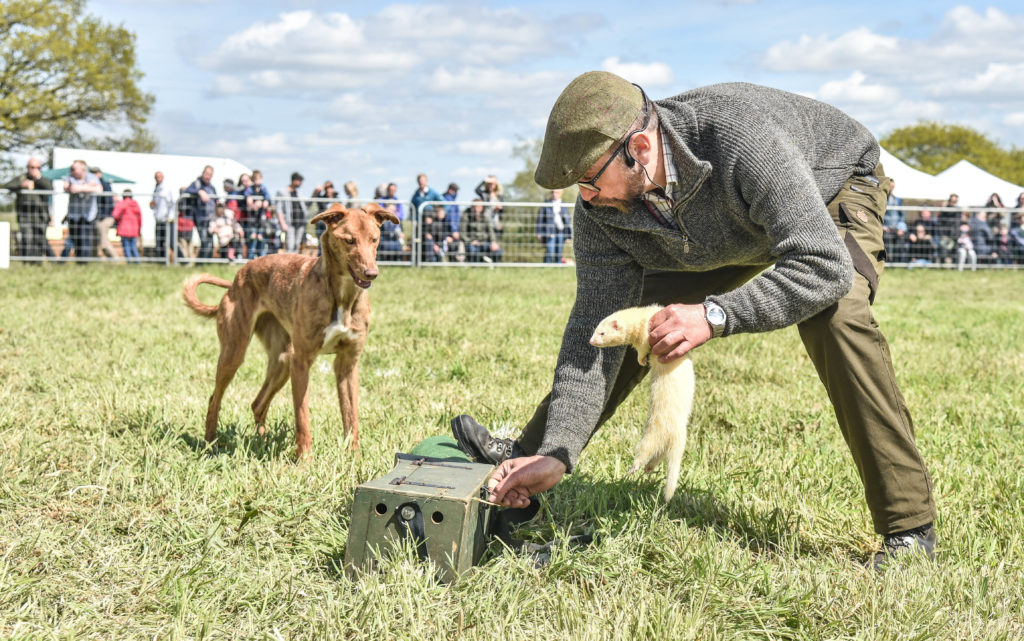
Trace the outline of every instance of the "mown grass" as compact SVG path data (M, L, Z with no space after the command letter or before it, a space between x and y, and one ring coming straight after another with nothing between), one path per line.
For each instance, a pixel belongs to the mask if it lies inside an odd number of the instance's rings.
M437 583L430 570L406 557L388 561L380 571L349 579L342 572L353 487L390 469L393 455L432 435L448 432L448 419L464 411L514 432L547 389L574 286L572 270L386 269L371 291L375 321L362 363L362 450L352 454L344 441L327 361L317 364L310 390L315 457L305 465L293 462L293 420L287 388L271 407L269 435L256 437L248 407L263 378L264 356L255 346L229 389L221 419L222 448L206 451L200 434L218 350L213 323L188 313L178 296L185 269L17 265L0 275L0 636L7 638L584 639L1015 639L1024 637L1024 347L1024 275L1018 272L889 271L875 311L887 334L939 501L940 556L934 564L916 561L880 576L858 568L876 546L858 480L825 394L793 330L716 341L695 353L699 395L678 493L668 506L658 500L663 477L623 478L645 416L645 393L639 390L592 441L577 472L547 494L543 514L521 534L538 541L590 528L602 536L593 547L559 552L543 570L493 544L484 565L454 585Z

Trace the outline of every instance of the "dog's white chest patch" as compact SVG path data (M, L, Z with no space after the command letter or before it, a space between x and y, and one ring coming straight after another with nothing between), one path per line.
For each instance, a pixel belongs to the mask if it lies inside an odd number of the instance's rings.
M325 329L325 335L322 346L322 351L328 351L341 341L355 341L358 337L358 333L345 325L340 320L328 325ZM338 317L343 319L343 312L341 308L338 309Z

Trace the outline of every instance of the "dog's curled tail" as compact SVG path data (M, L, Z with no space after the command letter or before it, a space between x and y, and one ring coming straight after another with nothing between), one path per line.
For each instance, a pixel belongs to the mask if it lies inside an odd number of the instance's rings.
M207 274L199 274L190 277L184 282L182 296L186 305L199 315L206 317L215 317L219 306L213 305L206 305L199 300L196 294L196 290L199 284L207 283L225 288L231 287L232 282L227 280Z

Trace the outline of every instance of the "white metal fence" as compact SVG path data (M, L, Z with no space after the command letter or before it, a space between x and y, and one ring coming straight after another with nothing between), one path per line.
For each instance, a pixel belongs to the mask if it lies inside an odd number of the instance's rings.
M156 221L150 206L151 192L135 192L132 197L139 203L142 217L138 262L186 264L240 261L279 251L294 251L316 255L321 229L307 221L336 202L355 207L374 202L394 211L402 223L384 225L377 259L384 264L415 266L556 266L573 264L572 233L574 206L570 203L532 202L429 201L414 208L409 200L342 199L272 197L264 207L261 197L219 196L216 202L225 207L227 221L217 221L216 212L198 209L196 196L180 195L172 208L173 219L165 222ZM971 260L971 246L979 267L1012 268L1024 267L1024 230L1021 226L1022 209L1013 208L897 206L886 211L884 238L888 266L956 268ZM82 261L125 260L115 224L96 225L94 221L71 222L67 218L67 195L62 191L23 191L15 200L9 243L11 261ZM31 208L31 195L50 201L44 217ZM83 252L74 244L89 235ZM302 211L292 220L286 219L285 212ZM118 193L107 192L96 196L121 197ZM60 210L51 202L59 196ZM982 234L984 222L990 235Z

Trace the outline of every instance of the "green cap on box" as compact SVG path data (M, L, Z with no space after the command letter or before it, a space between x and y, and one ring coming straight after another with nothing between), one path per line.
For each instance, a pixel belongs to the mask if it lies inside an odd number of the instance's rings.
M543 147L535 174L535 181L546 189L558 189L568 187L582 178L587 171L610 147L624 136L643 108L644 99L641 91L626 80L612 73L601 71L591 71L578 76L563 91L552 108L547 125Z

